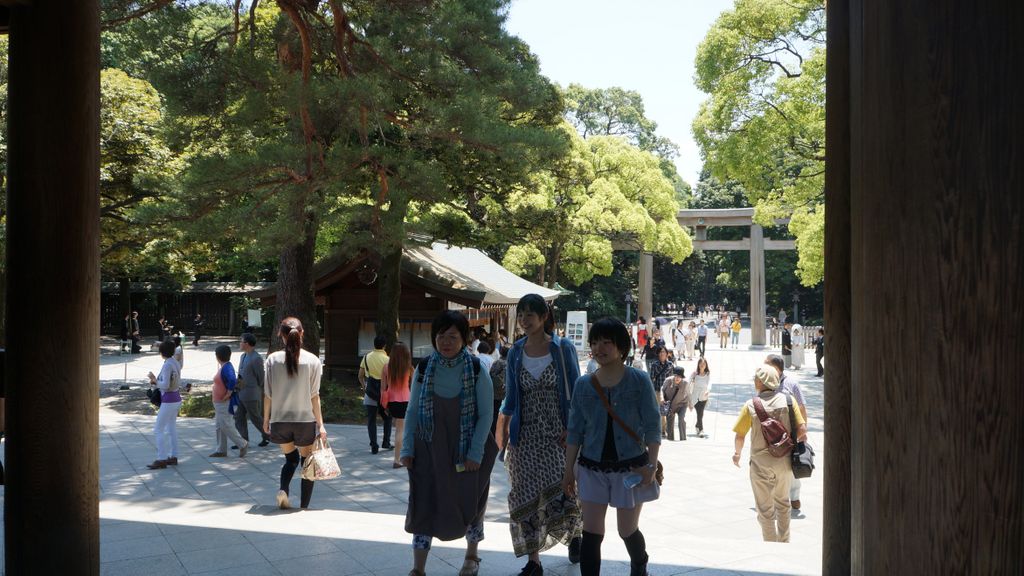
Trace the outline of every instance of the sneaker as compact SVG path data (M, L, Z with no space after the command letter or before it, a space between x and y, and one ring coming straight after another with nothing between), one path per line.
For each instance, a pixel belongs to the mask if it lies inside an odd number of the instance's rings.
M568 546L568 553L569 561L573 564L578 564L580 560L581 546L581 537L573 537Z
M239 457L241 458L246 456L249 446L247 443L246 445L240 448L239 453Z
M523 568L519 574L519 576L543 576L543 569L542 565L530 560Z
M167 468L168 463L164 460L156 460L152 463L147 465L147 468L151 469L151 470Z
M220 451L209 454L208 457L213 458L222 458L227 456L228 455L224 452L218 452Z
M282 490L278 490L276 498L279 509L290 509L290 504L288 494Z
M178 461L177 457L172 456L166 460L165 461L167 465L177 465Z
M379 451L379 447L376 445L371 445L371 453L373 454L377 454Z
M393 450L394 446L388 442L386 442L381 445L381 449L386 450Z
M268 446L270 442L269 439L264 439L257 445L260 447L264 447Z

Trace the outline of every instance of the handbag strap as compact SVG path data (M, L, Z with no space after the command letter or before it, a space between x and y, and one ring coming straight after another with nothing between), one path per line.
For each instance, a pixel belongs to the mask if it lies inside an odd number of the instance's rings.
M757 416L762 425L769 417L767 413L764 408L762 401L756 396L753 400L753 405Z
M616 423L632 438L637 442L642 445L643 443L639 435L620 418L613 410L607 397L601 387L595 372L590 375L591 379L591 383L607 412Z
M795 444L797 443L796 439L797 435L797 425L794 413L794 408L791 395L786 392L787 404L791 426L791 436Z

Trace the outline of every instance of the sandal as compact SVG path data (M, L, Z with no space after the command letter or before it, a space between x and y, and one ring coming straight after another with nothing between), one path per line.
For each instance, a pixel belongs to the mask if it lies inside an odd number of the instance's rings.
M462 569L459 572L459 576L477 576L479 573L481 558L477 556L466 556L464 562ZM474 565L470 566L471 561Z

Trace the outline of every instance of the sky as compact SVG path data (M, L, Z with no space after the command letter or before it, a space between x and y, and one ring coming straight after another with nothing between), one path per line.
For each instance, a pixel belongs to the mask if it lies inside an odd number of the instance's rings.
M733 0L560 0L513 0L506 25L507 30L525 41L540 61L543 74L563 87L573 82L589 88L606 88L616 86L639 92L644 100L646 116L657 123L659 135L669 138L679 146L680 153L675 162L679 173L691 186L696 184L703 162L692 136L691 123L706 95L693 85L694 63L697 47L720 13L733 7Z

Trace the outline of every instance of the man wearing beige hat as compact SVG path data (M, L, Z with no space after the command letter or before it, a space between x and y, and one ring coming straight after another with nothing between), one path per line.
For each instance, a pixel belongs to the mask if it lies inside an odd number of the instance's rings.
M738 468L747 432L751 431L750 479L758 517L764 541L789 542L790 508L789 488L793 478L789 454L773 456L762 431L762 422L757 413L755 402L760 403L766 416L782 424L790 435L800 441L806 440L806 423L801 413L794 404L793 417L797 426L795 434L791 427L787 395L779 391L779 373L770 365L761 365L754 372L754 385L757 393L755 397L744 404L733 430L736 434L733 462Z

